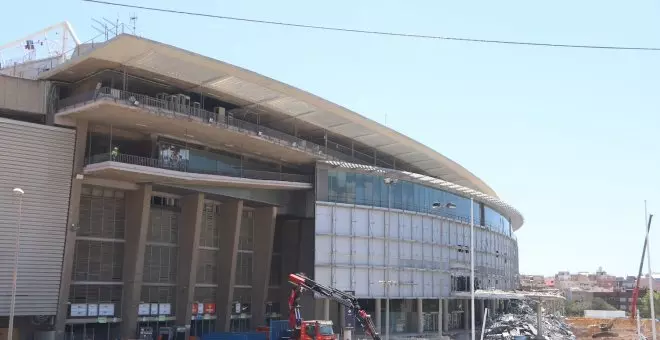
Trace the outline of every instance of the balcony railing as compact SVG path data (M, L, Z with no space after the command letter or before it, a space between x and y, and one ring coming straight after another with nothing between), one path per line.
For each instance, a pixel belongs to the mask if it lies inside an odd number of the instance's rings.
M200 169L191 167L188 161L174 161L124 154L113 155L108 153L93 155L86 160L86 165L110 161L162 169L192 173L205 174L263 180L270 180L307 183L312 183L312 176L275 172L248 169L237 167L224 167L221 169Z
M338 160L379 166L389 168L394 168L390 161L367 154L329 140L322 146L312 141L296 137L281 131L276 130L229 116L223 118L214 113L193 105L183 105L169 100L156 98L141 94L124 91L108 87L103 87L98 90L79 94L60 100L58 104L59 110L81 106L91 102L102 100L109 100L128 105L141 107L159 115L194 118L204 123L261 137L275 143L295 148L321 156L329 160Z
M180 118L194 119L202 123L260 137L271 142L322 156L327 159L346 160L346 157L337 158L326 154L323 147L319 145L277 130L235 118L229 115L225 116L214 112L207 111L197 106L181 104L170 100L156 98L140 94L120 90L107 87L103 87L98 90L79 94L59 100L58 110L78 107L95 101L112 101L127 105L140 107L158 115Z

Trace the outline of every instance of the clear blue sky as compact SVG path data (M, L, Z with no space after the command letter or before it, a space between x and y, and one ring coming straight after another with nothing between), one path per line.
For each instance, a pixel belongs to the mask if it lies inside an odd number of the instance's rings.
M557 49L409 39L314 31L122 9L72 0L48 1L29 0L4 2L0 24L0 42L8 42L65 19L71 22L83 41L96 35L90 18L120 19L127 22L129 13L138 12L138 34L238 65L310 91L378 121L409 135L457 161L491 185L503 199L517 207L526 216L526 223L518 233L522 273L552 274L559 270L594 271L600 266L615 275L636 274L643 240L643 199L649 200L649 211L660 213L660 53ZM660 2L651 0L457 1L419 0L303 0L179 1L131 0L135 4L225 15L353 28L468 37L579 44L660 46ZM653 263L660 266L660 215L652 239Z

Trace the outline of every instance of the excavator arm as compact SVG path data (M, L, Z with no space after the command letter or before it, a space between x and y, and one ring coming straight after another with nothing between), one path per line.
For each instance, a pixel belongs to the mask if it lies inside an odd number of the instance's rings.
M371 318L360 306L356 297L334 288L320 284L302 274L290 274L288 279L294 286L291 293L289 301L290 312L289 321L290 326L295 329L295 326L300 327L302 320L300 316L299 306L298 302L300 293L304 290L308 290L333 300L342 305L353 310L357 320L363 328L366 334L370 336L375 340L381 340L380 336L376 331L375 326Z

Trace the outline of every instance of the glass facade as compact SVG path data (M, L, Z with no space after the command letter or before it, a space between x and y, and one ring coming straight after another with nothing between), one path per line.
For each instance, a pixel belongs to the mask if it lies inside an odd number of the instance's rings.
M446 191L416 183L401 180L393 183L387 184L384 176L356 173L342 170L330 169L328 173L328 201L333 202L354 204L406 210L432 214L460 220L466 223L470 223L470 199ZM474 200L474 223L485 227L508 236L512 235L510 223L508 219L493 209ZM433 208L434 203L438 203L439 208ZM446 207L450 203L456 207L450 208Z

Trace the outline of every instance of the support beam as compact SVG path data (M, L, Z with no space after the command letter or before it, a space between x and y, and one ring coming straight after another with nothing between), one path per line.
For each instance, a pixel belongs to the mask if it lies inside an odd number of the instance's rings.
M55 329L57 339L63 339L65 336L65 323L68 312L68 304L74 257L76 237L76 233L78 224L80 203L82 184L82 180L76 178L76 174L82 174L83 170L86 145L88 133L88 122L79 120L76 124L76 135L73 164L71 187L65 239L61 280Z
M184 197L181 201L181 222L179 230L178 268L187 270L179 270L177 277L176 317L176 325L183 327L189 324L191 319L192 313L191 304L193 299L197 273L199 250L199 243L202 221L202 215L204 207L204 193L195 193Z
M324 299L323 300L323 316L322 320L330 320L330 300L326 298Z
M252 301L251 308L251 323L252 327L258 327L264 325L265 321L265 306L268 296L268 290L270 279L271 265L277 208L272 206L266 207L256 208L254 212L254 240L253 263Z
M442 328L444 332L448 332L449 328L449 299L444 299L442 304L442 308L443 312L442 315L443 319Z
M299 272L298 262L300 241L299 237L300 225L300 220L281 220L279 226L282 230L282 234L288 236L284 237L281 237L281 274L282 282L280 290L280 312L283 315L288 315L288 300L293 286L287 283L289 274Z
M416 301L417 322L417 333L419 334L423 334L424 332L424 326L423 305L423 301L421 298L417 298Z
M230 325L231 311L233 299L233 290L236 274L236 263L239 237L242 218L243 204L243 200L232 200L222 204L220 208L219 225L218 232L220 241L217 262L217 280L216 309L217 316L216 331L229 331Z
M144 258L149 223L152 188L151 184L144 184L139 186L139 190L126 193L126 223L123 272L124 285L123 286L121 334L122 339L131 338L135 338L138 319L138 306L140 302L140 298L143 278Z
M463 300L463 313L464 329L466 330L470 330L470 312L469 308L470 304L470 300L466 299L467 300Z
M383 331L382 326L382 315L381 310L382 308L381 299L377 298L375 301L374 306L375 304L374 312L374 316L376 331L382 335Z
M442 337L443 332L444 328L444 319L443 315L444 307L443 308L444 303L442 299L438 299L438 318L437 322L438 328L437 326L438 332L438 337Z

